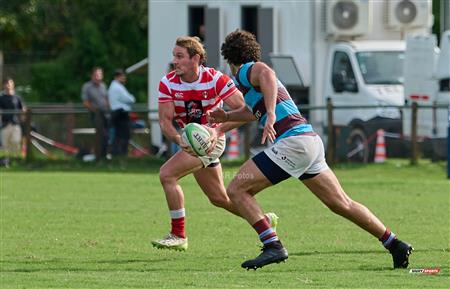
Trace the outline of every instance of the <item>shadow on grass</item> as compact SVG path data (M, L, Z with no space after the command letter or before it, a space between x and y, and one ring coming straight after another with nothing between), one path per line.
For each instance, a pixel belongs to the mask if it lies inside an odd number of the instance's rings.
M163 259L128 259L106 260L77 260L69 259L29 260L24 261L16 260L4 260L0 262L2 265L0 271L2 273L23 273L46 272L114 272L118 271L141 272L154 272L167 271L167 267L163 263L169 262L173 262L173 259L165 258ZM6 269L5 264L17 268ZM183 269L179 271L191 271L187 267L186 270ZM154 267L158 264L163 264L159 267ZM134 266L125 266L131 264Z
M61 172L101 172L146 173L155 173L159 171L160 166L164 163L164 159L152 157L128 158L122 157L124 158L117 158L110 160L103 160L91 162L84 162L80 160L74 159L65 160L61 159L48 160L42 159L35 160L31 162L27 162L21 159L15 161L8 169L2 168L1 170L6 172L23 171L38 171L40 172L45 171L52 172L56 171Z
M289 254L291 256L302 256L321 255L337 255L356 254L383 254L387 253L385 251L365 250L356 250L354 251L333 251L323 252L319 251L303 252L292 253L291 251Z
M22 159L15 159L11 164L9 168L0 167L0 171L9 172L37 171L41 172L44 171L52 172L56 171L61 172L110 172L133 173L158 173L161 166L166 160L162 158L150 157L130 158L132 157L118 157L111 160L104 160L89 162L85 162L75 159L38 159L28 162ZM243 164L244 160L237 160L235 161L221 161L223 168L239 167Z
M0 167L0 171L10 172L17 171L47 171L51 172L55 171L62 172L66 171L71 172L100 172L143 173L157 173L162 164L166 161L164 158L158 158L154 156L148 156L139 158L129 157L116 157L111 160L102 160L90 162L86 162L73 158L45 159L39 158L27 163L24 159L13 159L9 168ZM383 164L340 163L333 166L334 169L353 171L363 169L368 167L387 168L415 168L409 164L407 160L401 159L392 159ZM236 160L221 160L221 163L224 168L238 168L246 161L243 157ZM426 166L430 165L428 160L421 160L419 165ZM446 162L441 162L434 165L445 168Z
M92 268L62 267L57 268L39 268L21 269L1 270L0 272L5 273L25 273L48 272L118 272L122 271L133 272L158 272L167 271L167 267L157 268L120 268L122 269L114 268Z
M142 259L84 260L56 259L33 261L17 261L9 260L0 262L1 267L0 273L25 273L48 272L167 272L167 267L165 263L175 261L169 258L163 259ZM327 266L318 268L307 268L307 266L302 267L304 272L354 272L358 271L363 272L390 272L401 273L408 272L410 268L426 268L431 267L418 264L410 265L408 269L394 269L390 266L366 265L346 267ZM209 268L202 269L200 265L200 268L184 267L170 269L174 272L205 272ZM385 252L371 251L349 251L345 252L327 252L324 254L380 254ZM298 266L289 266L293 261L289 259L286 264L275 264L270 266L283 266L283 272L298 272ZM450 265L433 266L441 269L441 273L432 276L446 277L450 276ZM290 254L291 256L320 255L321 253L312 252L307 254L299 253ZM5 263L11 264L10 266L18 265L15 268L7 269L3 268ZM35 266L39 266L39 268L32 268ZM427 250L430 251L439 251L437 250ZM130 264L134 266L125 266ZM398 275L391 275L394 277Z
M290 257L291 256L301 256L322 255L336 255L357 254L386 254L387 252L388 251L382 249L380 250L357 250L335 251L321 251L299 252L293 252L295 253L289 252ZM412 252L418 254L419 253L436 252L448 252L448 249L416 249Z
M52 264L56 264L60 263L62 264L66 263L97 264L123 264L144 263L154 263L170 261L174 260L169 258L159 259L124 259L102 260L86 260L72 259L68 259L54 258L56 259L34 260L1 260L0 264L20 264L33 265Z

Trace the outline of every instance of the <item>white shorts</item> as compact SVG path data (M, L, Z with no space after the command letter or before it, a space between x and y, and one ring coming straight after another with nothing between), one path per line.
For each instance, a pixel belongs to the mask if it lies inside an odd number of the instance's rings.
M226 144L226 140L225 135L218 137L216 145L214 149L209 155L203 156L199 156L199 158L202 162L204 167L213 166L219 163L220 163L220 157L223 153L225 149Z
M301 179L305 176L310 175L316 175L328 169L329 168L325 160L324 145L319 135L297 135L282 139L253 158L258 167L273 184L277 183L291 176Z

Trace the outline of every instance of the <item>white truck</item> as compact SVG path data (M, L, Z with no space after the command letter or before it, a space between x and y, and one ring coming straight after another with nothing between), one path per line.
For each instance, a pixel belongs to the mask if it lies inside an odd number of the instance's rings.
M417 116L417 136L424 144L424 153L428 154L432 159L441 159L445 158L447 154L448 114L448 108L450 105L450 30L442 34L439 47L437 45L437 40L435 35L411 35L407 37L407 46L405 54L404 87L405 102L408 104L415 102L420 106L428 106L428 109L419 109ZM405 137L411 137L411 109L405 109L403 112L403 132Z
M404 104L403 87L402 85L405 43L401 41L364 41L338 42L330 47L326 69L327 73L324 77L324 96L332 100L333 106L368 106L364 108L334 109L333 114L333 123L336 127L335 131L336 149L335 157L339 159L366 162L373 158L376 131L381 128L392 134L401 134L402 122L400 110L391 106L400 106ZM397 155L401 152L401 142L395 139L387 139L388 154ZM326 123L326 117L324 117L324 126ZM370 106L381 106L368 108Z
M405 41L387 40L356 40L352 41L334 40L329 44L320 80L316 84L315 91L322 91L323 100L331 99L333 106L361 106L361 108L343 109L337 108L333 110L333 123L335 127L337 152L336 158L367 162L373 155L375 136L377 129L382 128L386 131L400 136L402 125L401 111L395 107L404 105L403 74ZM287 65L280 61L286 56L271 55L271 59L275 69L282 80L289 77L286 69ZM309 114L313 120L319 120L315 126L320 128L327 126L326 112L322 111L322 115L314 117L314 113ZM400 142L390 139L388 144L389 153L398 155ZM370 108L370 106L382 106ZM288 84L294 81L287 81Z
M220 55L220 45L227 34L235 29L240 28L253 32L262 46L262 60L270 62L280 78L284 82L299 105L324 106L329 97L335 105L404 105L403 72L406 33L429 33L433 18L431 11L431 0L391 0L387 1L361 0L269 1L223 1L219 0L199 1L169 0L165 1L149 1L149 109L156 109L158 83L171 59L171 50L176 37L182 35L199 35L200 27L205 28L204 40L208 55L208 65L227 71L227 67ZM349 142L342 155L358 146L364 148L350 157L365 161L369 160L372 149L367 140L380 126L390 132L400 133L402 129L401 112L397 108L387 107L372 109L334 110L334 123L346 133L343 143ZM327 122L325 110L305 111L316 130L326 137L323 129ZM152 141L156 146L161 140L159 128L156 122L152 128ZM388 143L388 155L391 150Z

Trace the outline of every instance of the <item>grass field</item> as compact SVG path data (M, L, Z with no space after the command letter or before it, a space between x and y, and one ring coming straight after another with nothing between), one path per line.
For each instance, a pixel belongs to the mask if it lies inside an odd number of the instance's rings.
M49 170L28 172L21 170L1 170L1 275L0 288L390 288L450 288L450 182L446 179L444 165L422 162L418 167L411 167L404 161L392 160L383 165L345 166L335 170L348 194L353 198L365 204L389 226L400 238L412 243L416 250L412 256L410 268L440 267L442 273L435 275L415 275L406 270L392 270L391 257L381 246L377 240L347 221L333 214L297 181L289 180L260 194L258 199L266 211L274 211L280 216L279 235L291 255L286 263L271 265L256 271L247 271L239 267L241 262L259 254L259 242L254 231L242 220L209 204L191 177L184 178L181 183L185 191L189 242L189 250L184 253L151 249L149 240L163 236L169 229L169 218L164 196L158 180L158 172L155 166L139 171L71 171L61 172ZM229 166L225 171L226 184L238 168Z

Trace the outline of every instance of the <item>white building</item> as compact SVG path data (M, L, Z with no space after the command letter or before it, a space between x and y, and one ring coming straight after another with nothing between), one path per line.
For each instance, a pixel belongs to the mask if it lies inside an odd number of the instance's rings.
M157 94L159 81L166 72L172 57L172 50L176 37L186 35L199 35L200 27L205 27L204 43L207 49L208 57L207 65L225 71L229 71L220 55L220 45L227 34L239 28L253 32L262 46L263 60L268 61L270 53L281 55L292 56L300 77L298 85L307 90L307 102L311 105L323 105L325 100L322 81L328 47L339 36L346 39L395 40L403 40L405 30L428 28L432 20L430 1L424 0L403 1L399 0L382 1L362 0L301 0L260 1L178 0L149 0L149 49L148 53L149 85L149 109L157 109ZM161 144L161 135L158 124L154 123L152 127L152 141L155 146ZM320 115L310 115L312 122L320 121ZM157 113L153 113L151 118L157 118ZM408 2L406 7L403 2ZM343 7L344 11L339 10Z

